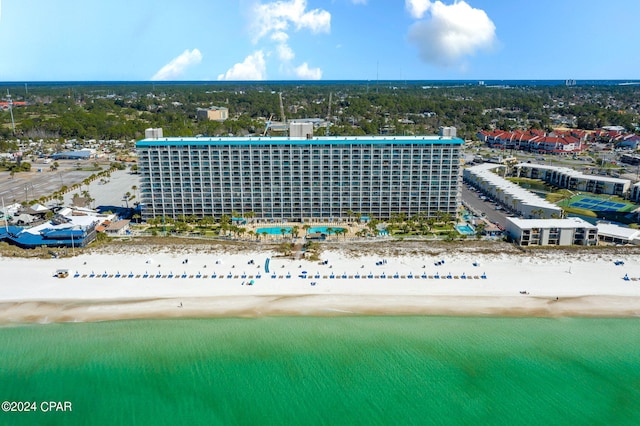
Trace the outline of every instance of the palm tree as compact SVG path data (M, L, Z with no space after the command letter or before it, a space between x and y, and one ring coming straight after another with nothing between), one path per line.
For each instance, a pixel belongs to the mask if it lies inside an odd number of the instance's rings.
M292 237L297 238L299 234L299 227L297 226L293 226L291 231L292 235Z
M328 227L326 231L327 232L327 236L329 236L333 234L334 234L334 229L332 227Z
M350 209L346 212L347 217L350 219L354 216L354 212Z

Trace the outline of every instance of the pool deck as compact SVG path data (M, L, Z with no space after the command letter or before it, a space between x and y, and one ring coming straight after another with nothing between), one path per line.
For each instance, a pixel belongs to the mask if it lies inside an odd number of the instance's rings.
M276 222L272 223L251 223L241 226L249 231L256 233L263 228L273 228L277 229L298 227L298 238L303 238L306 234L305 225L308 225L310 230L316 228L341 228L346 230L345 234L338 236L334 234L328 234L327 238L343 240L357 237L355 233L368 227L364 224L353 222L315 222L311 223L289 222ZM281 233L274 234L264 233L260 233L261 238L276 241L282 241L283 237ZM292 237L291 233L286 233L283 240L290 240Z

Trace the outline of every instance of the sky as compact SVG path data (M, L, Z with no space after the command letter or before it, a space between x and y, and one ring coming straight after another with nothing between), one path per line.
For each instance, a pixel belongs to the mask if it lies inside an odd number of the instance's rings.
M640 0L440 0L162 0L0 0L0 81L34 81L263 80L388 80L638 79L640 66L640 33L637 29Z

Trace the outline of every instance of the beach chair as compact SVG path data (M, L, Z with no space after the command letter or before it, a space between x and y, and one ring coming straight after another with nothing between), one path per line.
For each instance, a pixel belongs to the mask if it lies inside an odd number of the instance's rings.
M83 274L82 277L82 278L86 278L87 276L87 274Z
M241 276L242 279L246 279L247 277L247 276L244 272Z
M371 274L370 274L366 277L369 279L373 279L373 275Z
M474 278L475 279L479 279L479 276L475 275Z
M413 279L413 275L411 272L408 276L407 274L407 278L409 279Z
M466 279L467 278L464 272L460 277L462 279Z
M80 277L79 271L78 273L77 271L74 275L74 278L76 278Z
M149 276L147 272L145 272L145 274L141 277L144 278L148 278L148 276Z
M261 274L257 274L255 277L256 279L260 279L261 278Z
M320 278L320 274L316 273L317 274L313 277L316 279L319 279Z
M384 274L383 274L379 276L381 277L379 278L386 279L386 275Z
M355 279L360 279L360 275L358 273L356 276L355 274Z
M187 274L185 273L184 272L181 276L182 279L187 278Z
M288 273L286 276L287 279L290 279L291 278L291 274Z
M347 275L345 274L343 274L342 277L342 279L347 279Z
M217 278L217 274L214 272L211 276L212 280L213 279Z
M173 278L175 276L171 273L173 272L170 272L167 277L169 278Z
M131 272L130 272L127 277L129 278L133 278L134 276L135 275Z
M119 278L121 275L119 272L119 271L115 274L115 278Z
M481 276L481 279L486 279L487 277L485 273L484 272Z
M188 278L190 278L190 279L195 277L193 276L195 275L189 275Z
M204 279L208 278L208 275L206 274L201 277Z
M399 279L400 277L397 273L393 275L394 280L395 279Z
M440 277L439 273L438 273L434 275L435 280L436 279L440 279Z
M271 277L273 279L277 278L276 274L272 274Z
M332 274L328 277L331 279L335 279L335 275L333 274Z
M201 278L202 276L200 273L196 274L195 278L196 277L197 278Z

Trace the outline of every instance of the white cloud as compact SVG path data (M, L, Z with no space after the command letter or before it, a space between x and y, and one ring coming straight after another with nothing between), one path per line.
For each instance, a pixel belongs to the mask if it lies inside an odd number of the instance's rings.
M322 77L322 70L319 68L309 68L308 64L305 62L294 69L295 74L298 78L308 80L320 80Z
M480 50L490 49L496 43L495 25L483 10L473 8L464 1L458 1L450 5L445 5L440 0L432 3L428 2L427 9L430 13L430 17L415 23L409 29L409 40L418 47L421 59L428 63L448 67L458 65L463 58L474 54ZM407 0L406 4L412 14L416 11L415 7L422 7L424 2L417 0Z
M261 48L267 49L268 55L279 61L278 68L285 74L294 75L301 79L320 79L323 72L318 68L310 68L306 62L296 68L291 64L296 55L289 42L291 34L301 30L306 30L314 34L329 33L331 25L331 14L324 9L317 9L307 10L308 4L307 0L279 0L267 2L263 4L258 2L253 7L250 14L252 21L250 25L253 43L256 44L261 41L265 41L272 46ZM234 76L239 72L243 74L258 75L263 79L266 74L266 66L263 53L259 61L255 55L250 56L241 64L237 64L224 75L218 78L231 79L238 79ZM362 3L364 0L351 0ZM275 49L275 55L269 55Z
M179 78L188 67L200 63L202 59L202 54L198 49L194 49L190 52L187 48L184 52L164 66L150 79L153 80L173 80Z
M405 0L405 6L413 17L417 19L421 19L431 6L430 0Z
M294 59L295 55L293 51L288 45L284 44L279 44L276 49L277 49L278 54L279 58L283 61L288 62Z
M254 43L270 33L275 32L286 32L292 25L296 30L307 29L314 33L330 32L331 13L321 9L314 9L306 12L307 4L307 0L290 0L288 1L277 1L265 4L260 4L256 5L252 14L255 18L252 26L254 33Z
M264 54L262 50L259 50L248 56L245 59L242 63L237 63L224 74L218 75L218 80L266 80L266 66Z

